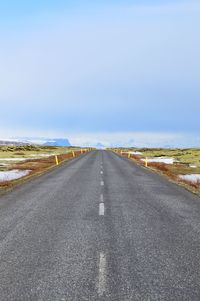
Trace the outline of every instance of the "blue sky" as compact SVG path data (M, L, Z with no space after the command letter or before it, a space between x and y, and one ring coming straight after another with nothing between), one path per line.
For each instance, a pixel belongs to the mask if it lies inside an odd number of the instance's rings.
M1 112L0 127L0 137L32 135L30 136L68 137L77 143L92 142L99 140L109 143L127 143L141 134L141 142L144 137L155 137L155 142L165 144L182 136L185 144L198 144L200 135L199 113L200 109L200 38L199 34L200 22L200 1L155 1L111 1L76 1L52 0L20 1L9 0L0 2L0 80L1 84L0 95Z

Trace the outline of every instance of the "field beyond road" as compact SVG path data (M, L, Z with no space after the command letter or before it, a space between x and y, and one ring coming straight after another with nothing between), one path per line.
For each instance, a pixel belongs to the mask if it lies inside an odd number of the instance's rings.
M63 164L54 169L15 188L0 197L0 301L21 301L34 300L57 301L65 300L70 301L130 301L134 300L145 301L158 301L163 300L178 301L200 301L200 198L187 191L182 187L168 181L154 172L143 168L128 159L110 151L92 151Z

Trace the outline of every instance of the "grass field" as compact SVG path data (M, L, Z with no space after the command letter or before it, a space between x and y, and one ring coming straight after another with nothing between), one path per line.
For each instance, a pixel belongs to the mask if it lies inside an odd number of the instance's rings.
M155 160L160 158L174 158L174 164L167 164L159 162L148 162L148 167L152 169L156 170L170 178L174 181L182 185L196 193L200 195L200 181L195 182L187 181L189 180L180 179L179 175L200 175L200 148L177 149L159 148L128 148L124 149L112 149L115 151L123 155L123 156L127 156L131 159L136 161L140 164L144 166L146 162L142 161L147 158L148 161ZM142 154L133 154L138 152Z
M5 145L7 146L0 146L0 157L1 159L6 158L28 158L34 155L37 156L39 156L43 154L60 154L69 152L73 150L77 150L79 148L65 147L60 147L40 146L29 145L25 146L9 146Z
M160 148L162 149L136 149L141 152L142 152L144 157L161 157L163 156L168 157L172 157L176 160L182 164L189 165L194 165L200 168L200 148L182 149L164 149Z

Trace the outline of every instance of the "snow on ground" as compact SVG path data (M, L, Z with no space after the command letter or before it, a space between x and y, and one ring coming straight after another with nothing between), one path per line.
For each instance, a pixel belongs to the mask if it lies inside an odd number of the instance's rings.
M30 160L34 158L0 158L0 161L21 161Z
M189 167L192 168L197 168L197 166L195 165L191 165L190 163Z
M142 152L137 151L133 151L128 153L131 153L129 154L138 155L142 155Z
M57 154L51 153L47 154L33 154L30 156L35 157L47 157L54 156Z
M29 174L30 172L30 170L12 170L8 171L0 171L0 182L3 181L8 181L20 178L25 176Z
M190 182L196 183L200 182L200 174L188 174L186 175L179 175L179 178Z
M169 164L173 164L175 160L173 159L175 158L163 157L156 157L152 158L147 158L147 162L151 163L152 162L162 163ZM142 159L142 161L146 161L146 159Z
M123 152L123 151L120 153L129 154L138 155L142 155L142 153L138 151L129 151Z
M26 157L20 158L19 157L13 158L0 158L0 161L21 161L32 160L36 158L44 157L48 157L56 155L53 153L49 154L32 154L30 155L31 157L24 158Z
M8 166L10 164L6 163L0 163L0 166Z
M44 154L38 155L40 154L36 155L38 154L34 155L34 154L30 156L32 157L28 157L24 158L26 157L20 158L15 157L17 158L0 158L0 161L21 161L32 160L36 158L45 157L49 157L55 155L53 154Z

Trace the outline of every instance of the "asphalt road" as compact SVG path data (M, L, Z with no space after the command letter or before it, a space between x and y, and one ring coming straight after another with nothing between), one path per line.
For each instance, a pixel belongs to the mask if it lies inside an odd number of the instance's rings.
M74 160L42 176L24 184L10 192L0 197L0 300L5 301L63 301L80 301L85 300L106 301L110 300L117 301L155 301L160 300L193 301L200 300L200 199L180 187L149 171L144 169L121 157L108 151L93 151Z

